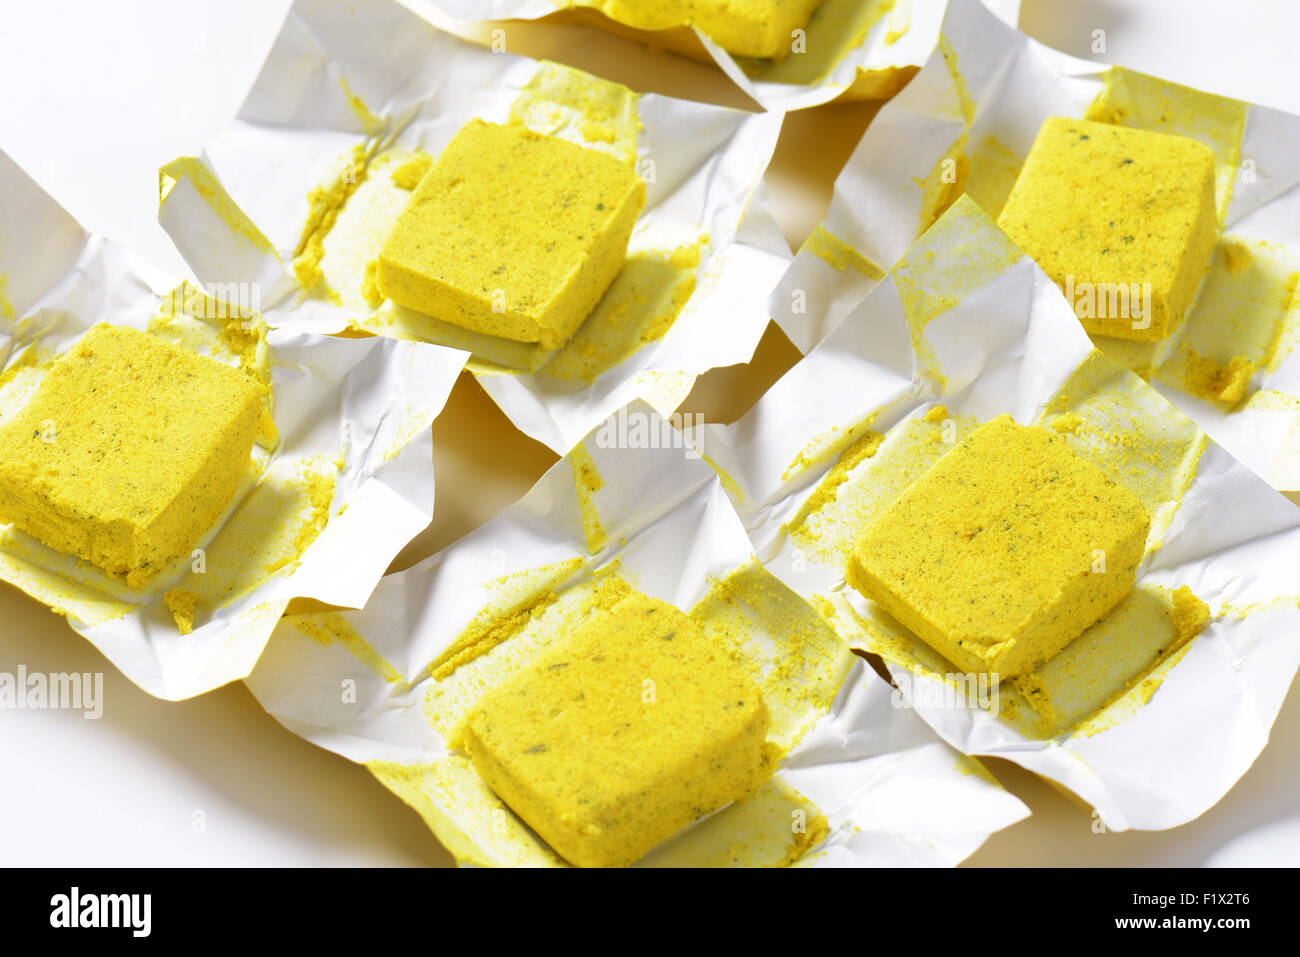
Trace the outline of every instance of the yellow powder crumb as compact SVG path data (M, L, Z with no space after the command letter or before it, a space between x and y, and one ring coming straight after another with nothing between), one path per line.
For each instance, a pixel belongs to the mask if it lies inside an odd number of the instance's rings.
M1186 586L1181 586L1173 592L1173 617L1176 633L1176 637L1169 651L1175 651L1201 633L1210 618L1208 606Z
M1232 274L1237 274L1248 268L1253 258L1248 247L1243 243L1235 241L1225 241L1222 245L1227 271Z
M386 297L380 289L377 280L378 260L370 260L366 265L364 273L361 291L364 300L373 308L377 308L384 302Z
M937 424L944 422L950 417L946 406L942 405L935 405L927 411L923 418L927 422Z
M1068 433L1072 434L1076 433L1083 424L1082 418L1076 413L1068 412L1059 415L1053 418L1050 424L1053 429L1059 433Z
M1239 403L1246 397L1250 383L1258 368L1252 361L1242 356L1233 356L1226 365L1189 348L1185 348L1184 353L1187 365L1184 380L1187 391L1202 398L1232 405Z
M196 610L200 598L195 592L185 589L170 589L164 596L164 601L171 614L180 633L185 635L192 633Z
M433 158L424 152L417 152L414 156L394 168L391 174L392 182L399 188L410 191L415 189L431 167L433 163Z

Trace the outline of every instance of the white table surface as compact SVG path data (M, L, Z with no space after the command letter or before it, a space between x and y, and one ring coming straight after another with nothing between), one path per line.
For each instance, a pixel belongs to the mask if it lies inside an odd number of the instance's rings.
M61 711L0 711L0 865L446 865L450 858L413 813L361 769L280 729L240 684L182 703L158 702L131 685L58 617L8 586L0 586L0 671L104 672L105 710L100 721ZM123 242L164 268L188 272L156 221L157 167L177 155L194 153L229 121L254 78L289 4L284 0L82 0L0 1L0 145L89 228ZM1107 54L1095 57L1228 95L1300 113L1295 44L1300 34L1300 4L1286 0L1023 0L1021 27L1034 37L1075 55L1088 56L1094 29L1106 30ZM1227 798L1191 825L1160 833L1093 834L1090 815L1040 780L1005 762L990 762L999 779L1032 807L1033 817L995 836L970 860L974 864L1300 864L1300 793L1294 768L1300 753L1300 695L1292 693L1274 729L1270 746ZM438 502L434 525L398 559L401 567L459 536L520 495L554 456L508 430L478 388L463 380L435 429ZM779 217L792 243L800 241L821 217L834 176L874 109L841 104L790 118L769 177ZM582 29L511 29L512 49L572 63L640 88L745 106L714 70ZM772 333L751 367L714 372L692 397L696 404L739 412L794 358L788 345ZM505 436L490 448L476 439L486 427Z

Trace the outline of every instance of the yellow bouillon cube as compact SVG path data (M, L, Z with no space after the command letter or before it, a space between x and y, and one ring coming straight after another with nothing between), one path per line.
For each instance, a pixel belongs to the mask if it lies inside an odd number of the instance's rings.
M770 719L759 688L727 650L708 638L690 618L669 604L635 593L589 618L573 634L485 697L470 718L464 741L474 764L489 786L562 857L578 866L623 866L631 863L693 821L749 793L771 775L773 769L765 741Z
M0 431L0 521L12 524L52 548L81 558L136 585L143 584L174 559L187 553L226 510L246 473L263 414L263 387L238 370L136 329L100 324L88 331L44 376L34 397Z
M1088 333L1140 341L1159 341L1178 329L1205 273L1217 236L1214 157L1209 147L1193 139L1059 116L1044 122L999 218L999 226L1060 285Z
M553 349L564 344L589 314L622 267L632 230L645 201L645 186L631 166L601 152L513 125L497 125L473 118L440 153L399 216L381 250L376 275L380 291L395 303L473 331Z
M586 0L586 4L600 9L615 20L644 29L665 29L685 23L698 28L724 49L735 55L782 60L791 53L795 30L804 28L823 0Z
M848 565L848 582L962 670L1007 678L1029 671L1052 656L1110 610L1131 591L1144 551L1150 522L1142 502L1092 464L1076 456L1061 437L1039 428L1020 426L1004 414L987 423L960 442L896 500L856 544Z

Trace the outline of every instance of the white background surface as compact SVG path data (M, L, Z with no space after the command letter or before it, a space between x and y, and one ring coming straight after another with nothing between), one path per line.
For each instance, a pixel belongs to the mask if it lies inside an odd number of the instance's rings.
M106 710L98 722L67 711L0 711L0 865L228 865L437 864L450 860L417 817L359 767L304 743L267 717L240 684L179 705L154 700L123 679L57 617L10 588L0 585L0 671L104 671ZM195 152L233 116L269 48L289 3L284 0L155 0L0 2L0 144L88 228L123 242L162 267L187 271L156 222L157 167L178 155ZM1300 113L1295 44L1300 34L1300 3L1283 0L1023 0L1021 29L1071 54L1125 65L1208 90ZM1270 746L1228 798L1198 821L1170 832L1095 835L1089 814L1039 780L1002 762L990 765L1000 779L1031 806L1035 816L990 839L971 864L1300 864L1300 794L1294 769L1300 753L1300 696L1293 692L1276 725ZM586 32L539 31L523 52L566 60L635 87L743 105L707 68ZM771 183L787 234L797 241L821 216L832 175L813 140L819 123L840 123L863 108L835 106L791 122ZM481 480L464 462L482 454L463 440L439 451L439 501L458 507L485 494L505 504L527 485L518 476ZM1095 29L1106 30L1107 54L1093 57L1090 47ZM802 172L815 169L827 182L801 182ZM443 526L476 521L455 513Z

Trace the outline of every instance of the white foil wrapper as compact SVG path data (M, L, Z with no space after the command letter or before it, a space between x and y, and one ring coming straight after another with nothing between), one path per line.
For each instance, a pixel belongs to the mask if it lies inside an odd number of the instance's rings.
M1262 751L1300 660L1300 618L1292 559L1300 545L1300 512L1142 381L1095 350L1056 285L1004 235L974 201L963 196L856 307L736 424L701 428L698 447L723 475L760 558L777 577L818 606L854 646L882 654L902 694L943 739L967 754L1001 756L1055 782L1087 801L1107 829L1163 829L1189 822L1220 800ZM845 583L845 559L854 535L969 430L1001 413L1059 430L1075 451L1136 492L1152 517L1152 529L1126 616L1109 615L1037 671L1047 692L1075 711L1051 736L1029 733L969 694L954 698L944 677L958 671ZM1178 653L1165 656L1164 612L1152 615L1144 631L1139 608L1184 585L1209 606L1210 622ZM869 431L883 434L881 445L849 470L833 474L840 456ZM824 503L809 516L805 507L821 489ZM825 497L827 476L842 482Z
M741 89L767 110L784 111L808 108L840 98L873 99L890 97L926 61L934 47L947 0L823 0L800 37L791 36L791 52L782 62L733 56L698 27L683 25L668 31L635 31L648 42L667 42L674 49L674 33L692 33L699 47L686 43L684 53L708 56ZM402 0L414 10L436 11L458 20L533 20L563 12L591 14L603 8L600 1L568 3L534 0ZM986 0L987 8L1014 27L1019 15L1020 0ZM621 33L627 29L615 2L606 24Z
M996 217L1043 121L1052 116L1082 117L1104 91L1124 112L1123 125L1189 136L1207 143L1215 152L1221 236L1206 279L1182 329L1157 347L1099 338L1100 347L1130 369L1155 369L1151 383L1218 442L1279 489L1300 489L1300 359L1291 349L1300 332L1300 298L1295 297L1295 276L1300 268L1300 182L1294 159L1300 136L1300 116L1207 94L1137 73L1070 57L1037 43L993 17L975 0L953 0L944 18L940 44L908 87L880 111L838 178L834 197L820 229L799 253L771 299L771 314L803 352L832 332L916 240L944 164L963 155L962 187ZM1232 408L1194 395L1184 384L1185 346L1225 363L1239 351L1260 362L1244 402Z
M396 553L430 523L434 500L431 427L465 361L465 352L399 341L331 339L286 329L266 335L272 407L279 442L264 453L259 473L247 480L216 530L200 543L206 557L199 573L188 561L165 571L139 589L44 546L10 526L0 526L0 578L58 611L133 681L153 695L168 699L186 699L248 675L290 598L301 596L350 607L362 607ZM30 358L61 353L97 322L148 329L176 282L101 237L88 233L4 154L0 153L0 266L4 297L0 315L0 374ZM314 477L324 524L301 552L286 540L302 530L304 468ZM192 633L181 635L163 596L177 587L194 589L201 597ZM12 377L3 390L3 410L16 411L34 382ZM222 600L206 601L207 589L219 589Z
M494 798L465 758L452 753L436 724L464 684L472 701L573 626L544 624L584 590L614 574L635 588L711 622L703 607L741 609L747 654L765 655L764 695L775 718L769 737L793 744L773 781L751 797L692 826L651 853L642 864L702 863L722 846L761 844L772 833L754 830L752 812L777 789L793 788L827 817L828 835L797 862L814 865L953 865L972 853L989 834L1026 816L1024 805L997 785L978 763L959 757L894 700L892 689L866 666L807 605L763 570L714 472L685 449L680 434L642 402L612 417L541 478L527 495L470 535L410 569L384 578L364 611L285 617L247 684L264 707L288 729L367 767L416 809L463 865L554 865L562 862ZM528 615L534 620L474 659L472 649L449 674L443 664L469 633L480 641ZM817 637L797 644L792 623L814 623ZM734 583L722 605L709 604L720 580ZM789 831L790 814L783 810L774 829ZM533 601L543 591L555 592L547 605ZM762 611L775 606L784 610L779 620Z
M331 251L327 236L324 262L357 260L340 303L303 295L290 266L312 209L307 193L348 173L348 156L355 148L380 154L420 149L435 156L471 117L504 123L513 116L532 128L621 155L647 179L647 201L629 246L629 263L639 250L697 246L699 263L689 268L692 291L666 333L589 376L556 375L557 359L535 372L510 372L484 362L470 364L483 386L521 430L561 453L621 405L641 397L667 415L684 399L699 373L749 360L766 326L766 299L790 260L789 248L771 216L762 179L781 125L781 116L738 111L649 94L640 95L577 71L489 50L443 33L392 0L368 0L346 5L297 0L255 84L231 128L206 147L199 162L178 161L165 169L159 220L201 280L217 282L261 280L267 290L262 312L273 327L324 333L354 328L407 337L363 322L368 306L356 300L362 258L378 252L379 239L363 250ZM578 361L585 331L609 320L598 308L560 357ZM347 206L334 231L366 217ZM481 352L470 338L464 346L494 363L507 361ZM349 201L364 210L363 184ZM528 352L521 344L505 344L507 353ZM654 306L633 305L634 318Z

